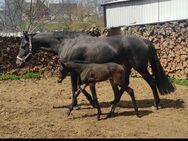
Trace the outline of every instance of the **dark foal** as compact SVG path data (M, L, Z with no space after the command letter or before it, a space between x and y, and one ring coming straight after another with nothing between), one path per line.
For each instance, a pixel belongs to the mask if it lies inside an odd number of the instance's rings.
M75 92L75 96L72 102L69 107L68 115L70 115L71 111L72 111L75 104L74 103L77 99L77 98L80 93L81 92L86 90L84 89L88 86L89 86L92 94L94 105L96 105L96 107L98 111L97 117L98 121L100 119L101 111L97 98L95 86L96 82L100 82L108 80L114 85L122 87L119 93L115 94L115 99L112 105L110 113L107 115L110 116L114 113L116 105L120 100L121 96L125 90L126 91L127 91L131 97L135 112L138 117L138 109L134 95L134 92L132 88L128 87L128 86L124 79L126 74L127 69L121 65L114 63L97 64L93 63L89 64L82 63L68 62L66 63L61 63L62 67L64 68L64 72L67 72L63 74L61 74L62 80L65 78L68 72L71 72L79 74L80 78L79 86L80 88ZM81 88L80 83L85 85L83 86L85 87Z

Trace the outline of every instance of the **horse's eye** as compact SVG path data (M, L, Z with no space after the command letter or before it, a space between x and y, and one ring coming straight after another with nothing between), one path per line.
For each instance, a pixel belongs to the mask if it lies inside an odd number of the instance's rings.
M27 42L23 42L21 46L21 48L25 49L29 44Z
M27 47L24 45L20 47L23 49L25 49Z

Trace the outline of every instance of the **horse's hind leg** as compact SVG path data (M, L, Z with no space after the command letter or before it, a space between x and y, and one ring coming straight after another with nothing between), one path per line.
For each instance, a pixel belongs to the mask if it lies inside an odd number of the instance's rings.
M89 84L92 95L94 104L95 104L98 111L97 118L99 121L100 119L101 111L97 98L95 86L95 83L91 83Z
M152 79L152 77L148 71L147 69L144 71L138 71L144 79L149 85L151 87L154 98L154 108L157 109L158 109L158 106L160 102L160 100L157 90L156 81L155 81L153 77Z

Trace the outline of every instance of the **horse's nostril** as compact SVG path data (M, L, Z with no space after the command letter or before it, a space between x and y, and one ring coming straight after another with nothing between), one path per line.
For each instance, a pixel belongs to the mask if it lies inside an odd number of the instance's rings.
M19 67L23 64L23 62L19 60L16 60L16 66Z

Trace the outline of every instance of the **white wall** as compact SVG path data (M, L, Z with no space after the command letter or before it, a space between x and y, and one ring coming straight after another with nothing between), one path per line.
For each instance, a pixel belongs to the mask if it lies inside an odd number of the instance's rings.
M119 3L108 5L106 5L106 17L107 27L115 27L119 26L128 25L142 24L159 22L175 20L188 19L188 0L141 0L137 1L132 1L123 3Z

